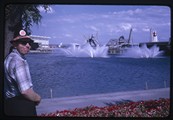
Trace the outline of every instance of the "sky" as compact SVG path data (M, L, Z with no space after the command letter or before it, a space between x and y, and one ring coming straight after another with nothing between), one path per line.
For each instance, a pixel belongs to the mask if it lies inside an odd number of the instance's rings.
M49 5L50 10L46 13L43 8L39 7L42 17L41 23L38 25L33 24L32 31L32 35L45 36L50 37L49 44L58 44L62 43L66 44L73 43L84 44L89 37L93 34L99 43L103 45L107 43L111 39L117 39L123 35L127 39L128 39L131 27L132 29L131 40L135 43L145 42L149 42L150 38L150 29L157 32L158 41L169 41L171 34L171 11L169 7L165 6L141 6L137 5L132 6L128 5Z

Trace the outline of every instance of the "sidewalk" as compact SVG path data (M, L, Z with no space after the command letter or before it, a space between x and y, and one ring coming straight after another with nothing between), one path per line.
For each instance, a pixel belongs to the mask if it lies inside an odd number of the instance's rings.
M102 94L88 95L82 96L68 97L58 98L46 99L42 99L41 103L37 106L37 114L45 113L56 112L57 110L61 111L62 110L67 110L75 108L79 108L88 106L92 105L99 106L106 106L105 102L106 103L112 102L114 101L129 100L134 101L145 100L149 100L163 98L170 98L170 88L163 88L161 89L157 89L143 90L137 91L121 92Z

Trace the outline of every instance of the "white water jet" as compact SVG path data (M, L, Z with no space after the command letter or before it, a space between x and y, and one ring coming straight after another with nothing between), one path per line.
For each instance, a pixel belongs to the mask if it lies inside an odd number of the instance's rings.
M108 49L108 47L104 46L100 46L92 47L88 44L84 45L80 46L82 45L71 44L71 46L67 48L63 48L61 49L65 54L66 56L71 57L92 57L90 58L98 57L102 57L106 58L108 57L107 53Z
M154 58L160 56L163 52L164 51L160 51L159 48L160 47L158 47L155 45L154 44L151 48L147 48L146 44L142 45L141 47L137 46L129 48L129 49L120 56L125 57L140 58Z

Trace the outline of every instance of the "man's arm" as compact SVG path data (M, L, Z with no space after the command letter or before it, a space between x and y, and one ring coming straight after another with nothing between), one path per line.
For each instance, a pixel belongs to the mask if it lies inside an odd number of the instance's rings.
M28 89L24 91L22 91L22 95L27 99L34 102L38 105L40 103L41 99L40 95L39 95L31 88Z

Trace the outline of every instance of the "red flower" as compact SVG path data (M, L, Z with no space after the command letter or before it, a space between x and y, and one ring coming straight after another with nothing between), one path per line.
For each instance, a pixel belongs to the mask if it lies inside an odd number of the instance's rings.
M73 110L56 111L55 113L43 114L39 115L42 117L46 117L47 116L51 117L55 116L62 117L68 116L66 117L167 117L169 114L170 103L170 99L166 99L160 98L162 99L156 100L143 101L135 102L131 102L118 105L109 106L101 107L93 106L93 105L83 108L76 108Z

